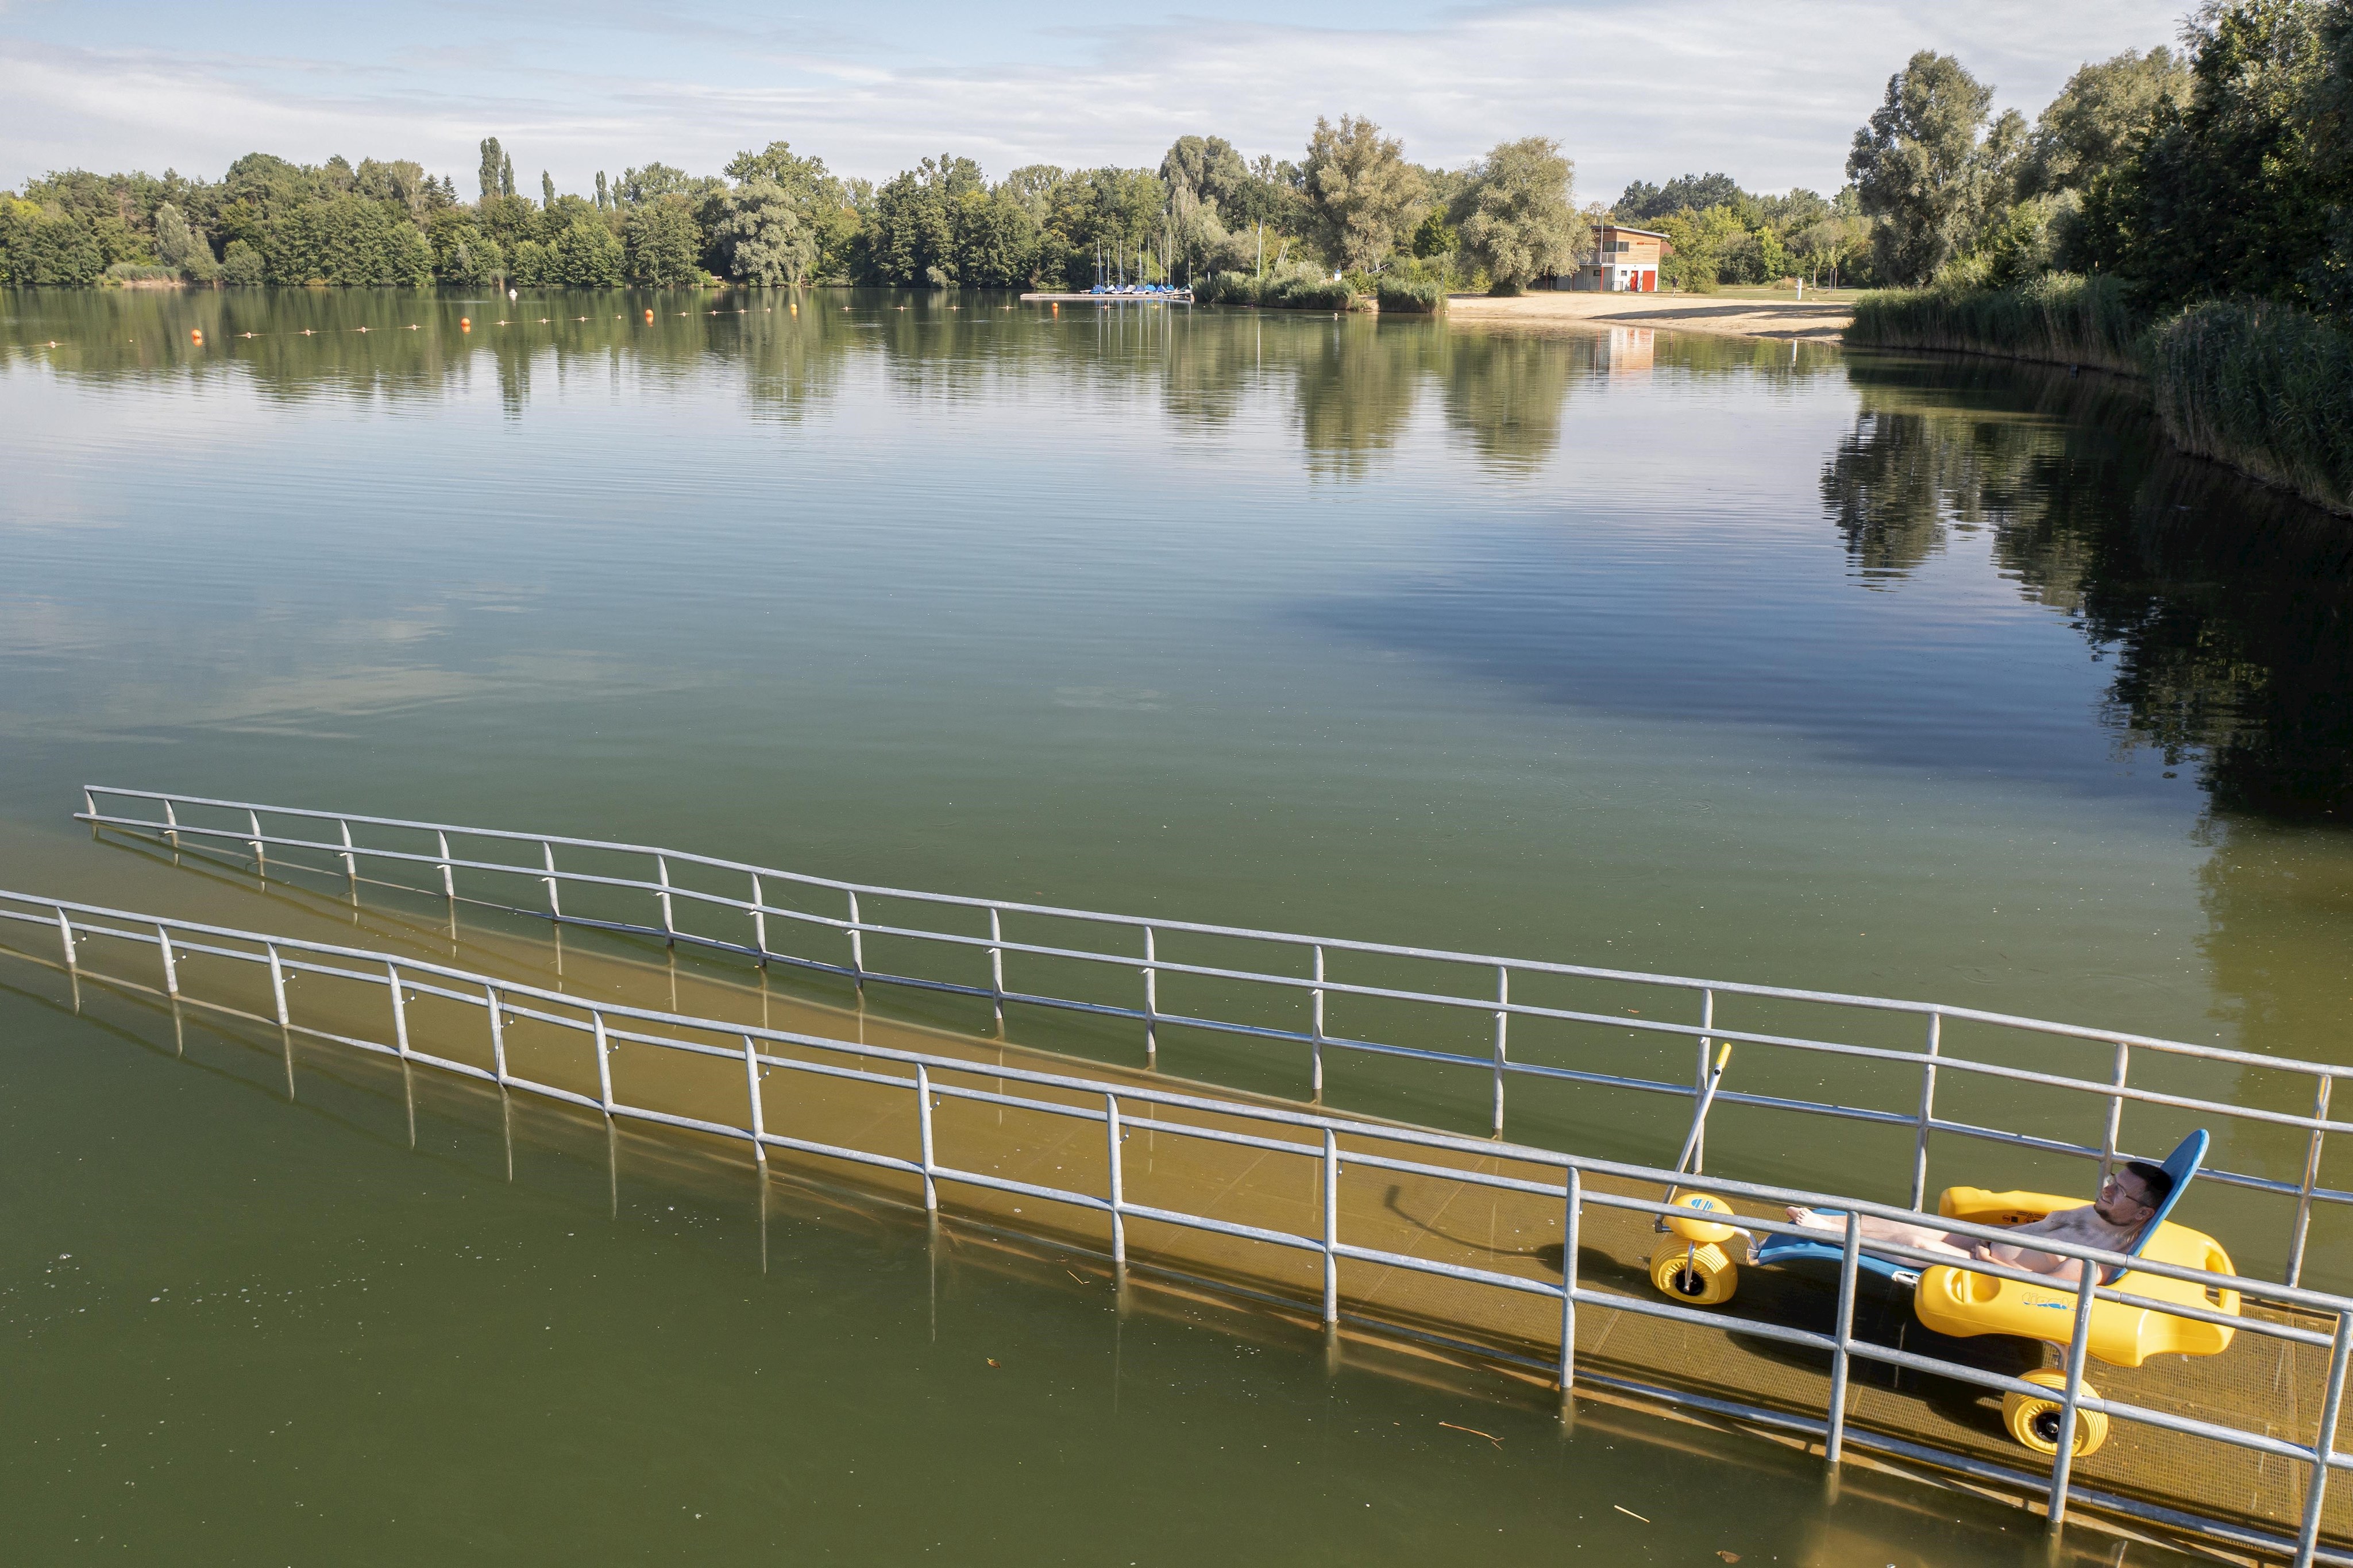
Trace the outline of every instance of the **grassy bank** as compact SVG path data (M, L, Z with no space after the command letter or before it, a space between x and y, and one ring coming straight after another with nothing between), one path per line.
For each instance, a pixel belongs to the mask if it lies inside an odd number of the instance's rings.
M2126 305L2120 286L2112 279L2052 273L2015 289L1952 289L1873 290L1857 300L1845 342L1862 346L1975 353L2060 363L2089 365L2126 374L2144 374L2138 343L2146 326Z
M2146 380L2165 431L2183 450L2226 464L2338 512L2353 513L2353 333L2294 309L2259 302L2221 301L2199 304L2154 324L2136 315L2115 279L2052 274L2014 289L1875 291L1858 300L1844 342L1852 346L1958 352L2094 367Z
M1195 301L1205 304L1244 304L1264 308L1344 311L1360 308L1361 297L1344 281L1306 275L1261 279L1241 272L1221 271L1195 285Z
M2156 407L2169 437L2187 451L2225 462L2338 511L2353 513L2353 335L2294 310L2257 303L2209 303L2184 311L2150 334L2148 352Z

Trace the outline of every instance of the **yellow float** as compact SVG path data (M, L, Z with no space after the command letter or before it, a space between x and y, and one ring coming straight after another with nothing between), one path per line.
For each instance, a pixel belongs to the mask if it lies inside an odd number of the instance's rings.
M2072 1284L2040 1285L1987 1275L1956 1265L1920 1268L1864 1252L1858 1260L1862 1269L1914 1288L1914 1311L1925 1327L1953 1338L2004 1334L2047 1342L2064 1350L2072 1339L2078 1297ZM1660 1226L1685 1243L1681 1251L1664 1247L1652 1260L1651 1281L1665 1295L1686 1305L1715 1306L1733 1298L1738 1273L1721 1246L1736 1233L1731 1205L1711 1195L1694 1194L1680 1198ZM2110 1364L2137 1369L2154 1354L2213 1355L2229 1347L2235 1331L2231 1325L2176 1315L2158 1307L2098 1299L2091 1309L2087 1344L2089 1356ZM2174 1183L2127 1255L2225 1278L2237 1272L2226 1250L2211 1237L2167 1218L2200 1164L2210 1139L2202 1129L2183 1141L2163 1164ZM1990 1226L2010 1226L2038 1221L2059 1210L2084 1206L2081 1199L2043 1194L1953 1186L1941 1194L1937 1213L1948 1219ZM2054 1391L2049 1398L2010 1392L2003 1401L2004 1426L2017 1442L2043 1455L2055 1454L2063 1411L2065 1374L2050 1369L2027 1374L2022 1381ZM2149 1300L2237 1317L2242 1299L2233 1289L2126 1268L2104 1274L2102 1286ZM1807 1259L1842 1262L1843 1247L1835 1238L1776 1234L1750 1254L1755 1267ZM2109 1424L2103 1413L2079 1409L2073 1447L2078 1456L2094 1451L2105 1440ZM2097 1392L2084 1382L2081 1392L2095 1399Z

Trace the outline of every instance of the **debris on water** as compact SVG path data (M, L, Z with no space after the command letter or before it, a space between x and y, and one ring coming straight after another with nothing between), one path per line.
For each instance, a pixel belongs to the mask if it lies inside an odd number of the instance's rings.
M1002 1365L997 1359L993 1358L987 1358L987 1365L991 1368L998 1368Z
M1490 1433L1449 1422L1442 1421L1438 1424L1442 1427L1484 1437L1500 1450L1501 1445L1500 1439Z
M1720 1549L1716 1552L1717 1556L1727 1563L1736 1563L1740 1561L1741 1554L1731 1551Z
M1647 1524L1652 1522L1647 1518L1618 1505L1612 1505L1615 1510L1643 1522Z

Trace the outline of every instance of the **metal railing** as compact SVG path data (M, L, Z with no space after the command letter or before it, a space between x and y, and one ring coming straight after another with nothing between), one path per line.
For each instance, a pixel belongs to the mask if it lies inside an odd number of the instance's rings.
M2308 1563L2353 1563L2353 1554L2322 1548L2321 1521L2330 1470L2353 1466L2334 1446L2353 1337L2353 1300L2037 1237L2036 1247L2080 1261L2056 1456L2047 1479L1849 1424L1849 1372L1855 1359L2040 1400L2055 1391L1991 1371L1855 1338L1852 1322L1861 1258L1858 1215L1918 1222L1919 1214L1841 1195L1751 1183L1711 1181L1714 1191L1761 1204L1835 1206L1847 1214L1834 1330L1829 1333L1602 1289L1580 1282L1579 1228L1588 1208L1663 1215L1668 1205L1589 1185L1597 1177L1650 1188L1675 1179L1667 1171L1542 1149L598 1002L414 958L0 891L0 920L56 933L59 967L69 976L277 1026L287 1042L290 1089L296 1034L627 1120L746 1142L765 1167L768 1149L790 1151L919 1179L925 1210L938 1212L943 1184L1027 1196L1107 1217L1113 1268L1128 1268L1126 1222L1143 1220L1314 1256L1321 1261L1323 1321L1342 1321L1341 1263L1377 1265L1555 1300L1559 1308L1557 1354L1542 1364L1488 1345L1447 1341L1478 1353L1544 1367L1566 1396L1582 1381L1820 1440L1833 1465L1852 1445L1925 1462L2042 1496L2054 1531L2073 1501ZM2259 1432L2093 1394L2083 1384L2094 1301L2145 1307L2328 1352L2323 1407L2310 1445ZM1565 1238L1561 1283L1352 1243L1341 1235L1338 1183L1350 1167L1462 1184L1556 1204ZM2305 1468L2305 1500L2295 1537L2079 1487L2073 1482L2073 1432L2085 1411L2263 1455ZM1831 1393L1820 1418L1578 1370L1575 1337L1579 1309L1628 1312L1829 1354ZM1299 1158L1320 1171L1320 1226L1307 1234L1135 1202L1124 1195L1123 1131L1142 1131ZM1103 1125L1108 1177L1102 1193L1005 1177L942 1161L934 1138L934 1108L948 1099ZM760 1082L764 1069L853 1081L913 1095L916 1157L777 1132L766 1127ZM610 1059L622 1044L743 1063L745 1112L740 1124L631 1103L616 1094ZM287 982L301 975L380 987L386 995L389 1040L337 1032L296 1022ZM2095 1265L2170 1279L2336 1321L2333 1331L2147 1299L2107 1284ZM594 1054L594 1096L514 1071L505 1037L517 1018L567 1032ZM480 1010L491 1068L421 1047L410 1029L409 1005L425 996ZM192 954L265 968L274 1013L267 1016L189 994L179 964ZM86 950L100 942L155 950L160 985L90 970ZM1377 1152L1383 1145L1539 1171L1537 1178ZM1979 1261L1971 1271L2052 1289L2052 1278ZM1950 1259L1873 1242L1873 1252L1928 1265ZM1953 1234L2002 1241L2001 1228L1940 1220ZM1174 1119L1182 1112L1259 1126L1253 1132ZM1796 1234L1791 1224L1744 1218L1760 1233ZM1348 1318L1393 1333L1412 1331L1354 1311ZM969 1078L1018 1086L994 1089L955 1080Z
M567 924L649 937L870 983L990 1001L1000 1026L1010 1005L1140 1022L1145 1063L1156 1067L1161 1029L1177 1027L1306 1047L1313 1100L1321 1102L1328 1050L1473 1068L1491 1077L1491 1132L1504 1135L1507 1079L1547 1079L1696 1100L1710 1088L1710 1055L1726 1042L1916 1072L1916 1101L1901 1110L1723 1089L1712 1101L1908 1130L1914 1142L1908 1204L1916 1210L1927 1201L1930 1135L1938 1133L2097 1162L2102 1173L2131 1152L2119 1145L2127 1103L2304 1134L2302 1171L2295 1182L2210 1164L2202 1180L2293 1200L2284 1279L2301 1283L2315 1205L2353 1206L2353 1193L2321 1184L2325 1137L2353 1128L2329 1116L2332 1084L2353 1068L1958 1006L1086 910L849 882L658 847L92 785L76 819L168 841L242 847L266 877L271 854L314 853L339 866L355 897L364 861L430 869L443 898ZM1513 1058L1509 1043L1514 1022L1602 1026L1631 1036L1693 1042L1697 1067L1688 1082ZM1941 1075L2091 1096L2104 1111L2098 1143L2045 1136L1937 1114ZM2133 1082L2136 1055L2275 1071L2305 1080L2312 1107L2308 1115L2158 1090ZM1326 1009L1335 999L1433 1007L1492 1024L1489 1049L1477 1055L1328 1031ZM1825 1007L1841 1014L1909 1016L1924 1035L1917 1050L1728 1026L1716 1014L1727 998ZM1945 1037L1948 1023L2108 1047L2106 1077L2081 1079L1957 1053ZM1684 994L1695 1022L1541 1005L1512 996L1514 977L1608 982ZM1164 1009L1159 988L1165 976L1240 984L1306 1002L1307 1026L1293 1028ZM1111 1004L1008 985L1007 958L1074 963L1138 976L1137 1005ZM971 983L876 970L865 962L868 937L912 941L965 953L987 979ZM1175 961L1158 949L1173 934L1268 944L1294 954L1303 973ZM1348 982L1331 972L1335 956L1410 961L1481 977L1476 991ZM565 888L608 889L646 897L659 921L595 919L564 912ZM1009 916L1118 932L1137 949L1016 940L1006 933ZM860 900L987 917L986 935L865 918ZM649 861L649 877L558 868L557 850ZM459 877L524 883L544 897L528 904L459 893ZM840 961L777 946L778 923L844 944ZM685 868L744 882L744 897L684 885L675 874ZM843 900L839 916L777 902L779 888ZM680 921L681 908L723 915L741 934L697 931ZM100 810L100 801L153 803L159 817ZM1691 1170L1703 1166L1704 1124L1691 1151ZM492 858L513 845L535 852L528 860ZM369 841L369 835L411 837L416 847ZM301 829L331 823L332 839Z

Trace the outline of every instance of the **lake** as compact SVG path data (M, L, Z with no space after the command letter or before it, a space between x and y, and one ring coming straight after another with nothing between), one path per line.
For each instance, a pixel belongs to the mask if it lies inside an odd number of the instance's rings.
M1625 329L1547 337L1285 313L1021 306L996 295L0 293L0 852L11 889L346 941L330 910L90 837L68 818L89 781L672 845L863 881L1991 1007L2284 1055L2343 1059L2353 918L2353 531L2160 444L2129 387L2063 372ZM700 1557L780 1549L818 1561L1398 1563L1570 1550L1590 1561L2041 1562L2040 1526L2012 1510L1856 1472L1832 1499L1813 1459L1659 1417L1599 1406L1568 1427L1523 1387L1411 1357L1340 1356L1211 1300L1115 1301L1094 1270L925 1232L919 1216L730 1178L648 1148L610 1181L604 1139L550 1115L505 1138L496 1106L421 1083L413 1150L397 1087L356 1071L290 1106L250 1043L99 996L77 1017L45 971L0 967L1 1322L11 1329L10 1523L27 1560L327 1561ZM1778 1174L1835 1179L1837 1163L1754 1128L1710 1140ZM1656 1161L1666 1126L1586 1127L1552 1126ZM1333 1097L1396 1110L1412 1091L1372 1074ZM2242 1168L2301 1168L2293 1140L2239 1147ZM2336 1247L2310 1282L2353 1285Z

